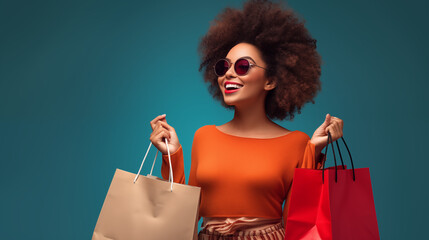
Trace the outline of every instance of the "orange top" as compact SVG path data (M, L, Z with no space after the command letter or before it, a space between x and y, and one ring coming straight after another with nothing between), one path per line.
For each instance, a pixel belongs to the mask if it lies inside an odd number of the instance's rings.
M299 131L293 131L283 136L266 139L251 138L235 136L224 133L217 129L215 125L208 125L197 130L194 137L191 155L192 159L189 180L188 184L201 187L200 217L242 217L283 218L286 223L287 211L289 205L290 189L295 168L321 168L321 163L315 164L315 145L310 142L310 138L306 133ZM185 184L183 156L182 146L171 156L174 178L174 182ZM169 179L169 169L168 156L164 154L161 172L164 179ZM282 204L286 199L285 211L282 211Z

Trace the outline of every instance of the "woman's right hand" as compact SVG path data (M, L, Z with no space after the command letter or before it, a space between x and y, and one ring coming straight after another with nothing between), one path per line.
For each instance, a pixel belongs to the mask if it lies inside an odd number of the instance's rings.
M164 139L167 137L170 154L172 154L177 151L180 145L175 129L168 124L167 123L165 114L158 116L151 121L150 124L152 128L153 132L151 133L150 140L155 147L164 155L168 154Z

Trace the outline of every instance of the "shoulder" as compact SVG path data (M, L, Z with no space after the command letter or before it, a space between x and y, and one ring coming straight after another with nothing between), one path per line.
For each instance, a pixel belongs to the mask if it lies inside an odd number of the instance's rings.
M206 125L204 126L203 126L197 129L195 133L195 135L199 135L208 133L213 131L214 125Z
M307 146L308 142L311 138L310 139L309 135L304 132L297 130L294 131L288 134L293 134L289 137L293 140L295 146L299 148L304 148Z
M307 141L311 139L310 138L309 135L304 132L297 130L294 131L289 134L294 133L296 138L298 139Z
M215 127L214 125L207 125L199 128L195 131L193 141L193 149L199 149L202 147L209 145L213 145L213 142L216 142Z
M197 129L194 135L194 140L197 139L207 136L209 136L213 135L214 130L215 126L213 125L206 125Z

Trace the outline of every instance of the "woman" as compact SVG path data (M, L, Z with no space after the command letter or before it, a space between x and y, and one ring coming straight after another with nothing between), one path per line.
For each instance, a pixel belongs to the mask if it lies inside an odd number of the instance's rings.
M293 119L295 111L299 112L305 103L313 100L320 88L320 58L315 48L315 41L310 36L303 23L299 21L291 10L286 10L280 5L265 1L254 0L245 3L243 10L227 9L217 18L201 41L199 48L202 58L200 69L204 71L204 80L210 83L209 90L216 99L220 100L223 106L234 109L234 116L232 120L220 126L208 125L197 130L193 140L191 170L188 184L202 187L200 213L203 218L202 230L199 234L199 239L245 239L284 239L284 229L289 203L289 195L294 168L320 168L323 158L321 151L326 146L328 130L335 141L342 136L343 123L341 119L327 115L324 122L314 133L311 139L308 135L298 130L292 131L277 125L271 119ZM165 115L161 115L151 121L152 132L150 140L163 154L162 174L164 179L168 179L169 164L164 138L168 138L175 183L185 183L183 152L174 128L167 123ZM285 206L283 211L281 206L285 200Z

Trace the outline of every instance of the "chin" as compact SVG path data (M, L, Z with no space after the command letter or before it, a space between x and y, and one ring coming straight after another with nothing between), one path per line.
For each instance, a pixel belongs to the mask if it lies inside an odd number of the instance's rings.
M232 102L224 101L225 104L229 106L235 106L234 102Z
M229 99L228 100L224 98L223 100L226 105L236 107L240 102L241 101Z
M236 101L235 103L235 101L227 100L226 100L224 96L223 101L224 103L229 106L235 106Z

